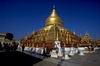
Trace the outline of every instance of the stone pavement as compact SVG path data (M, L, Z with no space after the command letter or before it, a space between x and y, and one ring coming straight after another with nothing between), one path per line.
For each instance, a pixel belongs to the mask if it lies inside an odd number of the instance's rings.
M100 66L100 50L99 50L94 53L85 54L85 56L81 56L77 55L70 57L72 58L68 60L64 60L60 58L59 59L47 57L36 54L31 53L27 52L2 52L4 51L0 52L0 66Z
M73 56L72 59L68 60L65 61L67 62L71 62L79 64L83 66L100 66L100 50L99 50L94 53L85 54L85 56L81 56L77 55Z
M42 56L37 54L33 54L28 52L23 52L25 53L35 57L43 59L43 60L33 65L34 66L67 66L65 65L70 66L82 66L79 64L71 62L67 62L61 59L59 59L47 57Z
M40 61L40 62L33 65L34 66L100 66L100 50L97 51L93 53L89 53L84 55L86 56L82 56L76 55L71 57L71 59L67 60L60 59L52 58L47 58L40 56L36 56L42 58L43 60L44 61Z
M80 66L82 65L71 62L67 62L62 60L51 58L48 58L44 59L44 60L39 62L39 63L34 64L33 66Z

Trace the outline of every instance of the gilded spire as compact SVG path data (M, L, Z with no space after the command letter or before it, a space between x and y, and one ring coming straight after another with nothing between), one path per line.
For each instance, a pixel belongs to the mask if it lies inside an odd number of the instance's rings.
M53 9L55 9L55 5L53 5Z
M45 26L56 25L58 25L63 26L62 21L58 15L57 16L56 10L54 5L53 8L53 9L49 17L47 18Z
M55 6L53 6L53 8L52 12L50 16L57 16L56 9L55 11Z

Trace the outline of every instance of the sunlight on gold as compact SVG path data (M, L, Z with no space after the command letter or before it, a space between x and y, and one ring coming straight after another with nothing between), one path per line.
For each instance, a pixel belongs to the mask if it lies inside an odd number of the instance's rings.
M50 18L50 21L55 21L55 18Z

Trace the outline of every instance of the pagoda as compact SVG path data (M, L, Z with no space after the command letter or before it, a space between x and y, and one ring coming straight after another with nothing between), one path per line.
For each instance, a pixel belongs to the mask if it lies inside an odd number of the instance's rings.
M54 40L55 42L57 38L61 43L61 47L77 47L79 45L80 41L80 39L75 33L70 31L70 30L64 28L63 22L59 16L58 15L56 11L55 7L53 7L52 11L48 18L46 19L45 24L43 28L35 32L32 32L32 34L28 36L27 36L21 40L22 45L23 44L27 47L36 47L34 48L39 47L47 48L49 52L54 46Z
M95 42L97 47L100 47L100 39L97 39Z
M87 31L84 36L81 37L80 46L87 47L92 46L93 41L92 38L91 38L89 33Z

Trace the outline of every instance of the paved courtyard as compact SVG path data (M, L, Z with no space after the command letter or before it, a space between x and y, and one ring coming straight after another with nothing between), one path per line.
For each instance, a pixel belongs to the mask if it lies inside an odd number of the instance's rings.
M40 61L40 62L33 65L34 66L100 66L100 50L97 50L97 51L93 53L85 54L85 56L82 56L76 55L72 57L70 58L72 59L66 60L58 59L50 58L46 58L42 60L44 61Z
M60 58L60 59L51 58L38 55L27 52L22 53L24 52L0 52L0 66L100 66L100 50L97 50L97 51L93 53L85 54L85 56L81 56L77 55L70 57L72 58L68 60L64 60Z

